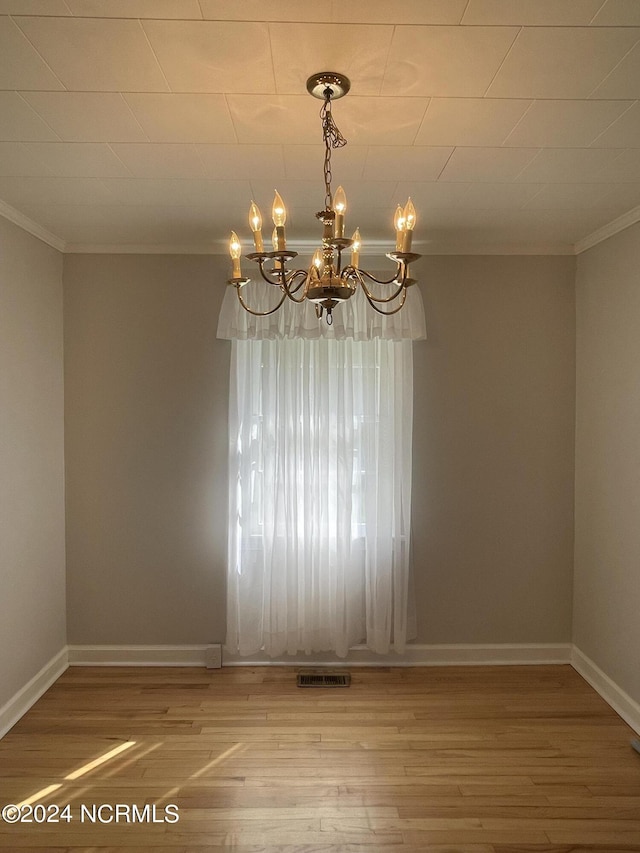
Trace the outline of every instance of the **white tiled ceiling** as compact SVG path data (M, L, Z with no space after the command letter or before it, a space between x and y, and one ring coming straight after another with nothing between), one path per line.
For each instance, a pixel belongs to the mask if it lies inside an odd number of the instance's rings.
M366 246L391 245L393 212L411 193L419 215L414 245L418 251L573 251L574 245L640 205L640 0L407 0L394 4L381 0L241 0L0 0L0 211L73 251L108 249L223 251L229 231L235 227L250 250L247 210L252 197L262 207L266 234L274 186L288 203L288 236L310 245L320 234L314 213L324 205L320 103L305 93L306 78L315 72L334 69L351 77L351 93L334 105L334 118L349 144L333 154L334 189L341 182L348 197L348 230L360 226Z

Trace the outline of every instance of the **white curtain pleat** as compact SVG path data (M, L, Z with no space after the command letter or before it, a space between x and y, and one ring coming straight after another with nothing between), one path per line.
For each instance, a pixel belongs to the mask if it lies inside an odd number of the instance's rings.
M264 649L270 655L331 650L344 657L350 646L361 643L378 653L403 650L414 623L409 594L409 564L413 382L411 340L390 340L379 337L363 341L347 339L233 339L230 405L230 513L227 648L245 655Z

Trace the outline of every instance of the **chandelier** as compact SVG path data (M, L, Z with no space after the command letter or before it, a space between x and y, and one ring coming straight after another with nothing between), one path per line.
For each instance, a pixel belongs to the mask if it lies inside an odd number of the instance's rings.
M395 250L385 256L396 263L395 275L387 279L380 279L360 267L361 239L358 227L350 238L344 238L345 215L347 206L345 193L341 186L332 194L331 149L343 147L346 143L332 118L332 101L343 97L350 90L350 81L343 75L331 72L324 72L310 76L306 85L308 93L324 101L320 113L325 150L324 163L325 207L315 216L323 225L322 242L307 269L291 269L286 265L297 257L297 252L287 249L285 235L286 207L276 190L272 211L274 227L272 238L273 251L265 251L262 233L262 217L255 202L250 202L249 224L253 234L254 250L245 257L257 264L262 281L276 288L278 295L277 303L267 311L255 311L247 303L241 289L252 280L242 275L241 266L242 247L236 233L232 231L229 250L233 266L228 284L234 286L240 303L247 312L256 316L266 316L279 310L286 299L300 304L306 300L314 302L317 318L325 315L327 324L331 324L333 308L351 298L359 285L371 307L380 314L391 315L400 311L406 300L407 288L416 281L410 277L409 265L422 256L411 252L412 235L416 221L416 212L410 197L404 207L397 206L394 218L396 237ZM377 292L368 284L392 286ZM350 250L349 263L343 262L343 254Z

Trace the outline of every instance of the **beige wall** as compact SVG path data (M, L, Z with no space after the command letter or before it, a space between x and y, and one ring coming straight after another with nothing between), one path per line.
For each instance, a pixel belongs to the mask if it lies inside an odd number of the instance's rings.
M574 257L443 257L423 259L421 269L429 341L415 344L413 535L420 622L419 640L431 643L499 643L571 641L573 509L574 378L575 374Z
M228 370L230 343L215 339L217 316L228 272L226 259L210 257L66 255L65 260L65 349L67 489L68 615L69 643L203 643L224 640ZM420 262L430 340L415 345L414 538L419 638L421 642L554 642L570 640L573 525L574 335L573 259L548 257L430 257Z
M212 256L66 255L65 260L65 368L66 394L68 637L70 643L167 644L219 642L224 639L227 508L226 486L229 343L215 339L217 316L224 288Z
M574 643L634 699L640 703L640 293L640 225L635 225L579 256L576 292L577 314L576 504Z
M62 259L59 253L0 216L0 652L0 708L65 646L64 464L63 449Z

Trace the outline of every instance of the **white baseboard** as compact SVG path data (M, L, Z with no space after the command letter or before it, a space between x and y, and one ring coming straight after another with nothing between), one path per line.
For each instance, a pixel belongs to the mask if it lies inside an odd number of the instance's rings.
M640 705L621 688L587 656L574 644L571 659L571 663L574 668L622 718L636 733L640 734Z
M47 663L43 666L41 670L22 687L6 704L0 708L0 739L4 736L64 672L68 666L67 648L65 647Z
M561 644L446 644L429 645L425 644L409 644L401 655L395 652L385 655L379 655L362 646L354 646L345 658L340 658L330 653L286 655L275 658L259 653L244 657L223 648L223 666L282 665L300 666L311 665L351 666L426 666L568 664L571 658L571 643Z
M549 664L568 664L571 660L571 643L561 644L441 644L437 645L409 644L403 654L378 655L363 646L354 646L345 659L328 653L286 655L273 659L262 652L245 657L222 650L222 666L284 666L326 665L390 666L504 665ZM218 651L221 647L214 645L181 646L159 645L77 645L68 647L70 666L206 666L211 657L211 651Z
M75 645L68 646L69 666L189 666L206 667L211 661L211 651L221 647L214 645Z

